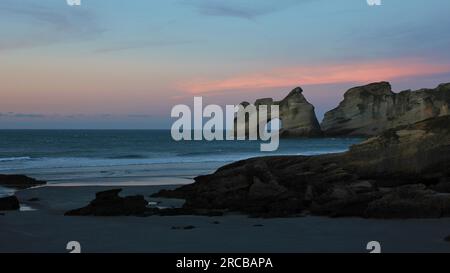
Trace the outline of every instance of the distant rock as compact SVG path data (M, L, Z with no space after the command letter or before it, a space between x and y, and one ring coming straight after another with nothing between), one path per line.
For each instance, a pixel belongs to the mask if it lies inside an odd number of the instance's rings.
M41 181L22 175L6 175L0 174L0 186L8 187L18 189L25 189L46 184L46 182L45 181Z
M16 196L12 196L8 197L0 198L0 211L3 211L16 210L20 209L20 205L19 201Z
M337 217L402 218L434 218L450 216L450 194L444 192L450 180L450 116L444 116L389 130L360 144L352 146L349 152L316 156L281 156L254 158L233 163L220 168L214 174L196 177L194 184L186 185L171 191L160 191L155 197L177 198L186 199L183 210L214 210L235 211L258 217L283 217L310 214Z
M88 205L88 206L70 211L65 214L67 216L90 216L88 215L97 216L129 216L131 215L140 216L144 214L147 208L148 203L143 196L139 195L134 196L120 197L119 194L123 189L115 189L96 193L96 198Z
M254 104L257 108L261 105L267 105L270 113L270 105L279 105L280 115L280 119L282 124L281 133L281 137L308 137L321 136L322 132L314 110L314 106L307 101L302 93L304 92L299 86L290 92L282 101L275 101L271 98L258 99ZM248 106L249 102L242 102L241 105ZM248 124L241 124L242 127L247 125L246 130L249 131ZM254 113L249 114L258 116L258 112ZM239 121L236 121L235 125L236 127ZM251 128L250 129L255 130L255 128ZM265 124L261 125L265 127Z
M449 115L450 93L450 83L440 85L434 89L422 89L415 91L408 90L397 93L393 92L391 86L388 82L380 82L363 86L352 88L345 93L344 100L340 103L338 107L326 113L323 121L321 127L325 134L331 136L373 136L379 134L385 130L395 128L399 126L411 124L431 118L442 116Z

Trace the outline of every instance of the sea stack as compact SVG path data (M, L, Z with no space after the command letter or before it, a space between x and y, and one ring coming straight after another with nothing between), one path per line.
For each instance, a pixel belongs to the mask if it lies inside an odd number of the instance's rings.
M413 124L431 118L448 115L449 114L450 94L450 83L442 84L434 89L422 89L415 91L408 90L397 93L393 93L390 83L386 82L380 82L363 86L352 88L345 93L344 100L340 103L338 107L326 113L323 121L321 127L325 134L331 136L373 136L379 134L385 130L395 128L399 126Z
M272 105L279 105L281 125L281 137L310 137L321 136L322 132L314 110L314 106L307 101L303 94L302 88L298 87L290 92L282 101L275 101L271 98L264 98L256 100L254 104L257 108L261 105L266 105L269 107ZM240 104L244 106L249 105L248 101Z

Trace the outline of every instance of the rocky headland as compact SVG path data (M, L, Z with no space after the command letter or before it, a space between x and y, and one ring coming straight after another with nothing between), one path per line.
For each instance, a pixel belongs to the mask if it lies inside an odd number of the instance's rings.
M327 136L372 136L377 135L386 130L436 117L449 115L450 93L450 83L442 84L434 89L422 89L414 91L408 90L397 93L393 92L391 86L388 82L381 82L353 88L345 92L344 99L338 107L326 113L323 121L320 127Z
M191 211L202 210L239 212L259 217L280 217L306 215L322 215L336 217L352 216L372 218L436 218L450 216L450 115L428 119L414 124L390 129L357 145L352 146L348 152L337 154L314 156L283 156L255 158L237 162L223 167L210 175L196 177L194 184L184 186L172 191L163 190L154 197L178 198L185 199L184 209Z

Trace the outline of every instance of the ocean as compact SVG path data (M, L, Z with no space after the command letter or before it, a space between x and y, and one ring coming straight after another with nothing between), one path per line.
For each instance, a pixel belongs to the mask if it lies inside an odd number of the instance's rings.
M185 141L177 142L171 139L170 130L0 130L0 173L7 174L24 174L34 178L48 181L50 186L105 185L158 185L191 183L194 176L210 173L221 166L234 161L258 156L281 155L314 155L346 151L350 145L360 142L359 138L322 138L300 139L281 139L279 149L275 152L260 152L260 143L256 141ZM4 195L8 193L5 189L0 188L0 194Z

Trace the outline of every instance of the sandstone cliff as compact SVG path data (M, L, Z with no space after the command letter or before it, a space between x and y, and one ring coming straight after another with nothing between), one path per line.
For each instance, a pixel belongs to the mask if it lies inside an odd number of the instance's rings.
M440 85L434 89L422 89L415 91L408 90L397 93L392 92L391 85L387 82L381 82L353 88L347 91L344 96L344 100L340 103L338 107L326 113L323 121L321 127L326 135L369 136L376 135L388 129L403 125L412 124L429 118L447 115L449 114L450 94L450 83Z
M255 105L257 107L261 105L267 105L269 110L271 105L279 105L281 125L282 125L281 132L281 137L306 137L319 136L322 134L319 123L315 114L314 106L308 102L302 93L303 91L299 86L290 92L282 101L275 101L271 98L265 98L256 100ZM244 102L240 105L246 106L250 103ZM256 113L252 113L249 115L258 115L257 111ZM259 126L266 126L264 124ZM248 131L248 126L246 126L246 127Z

